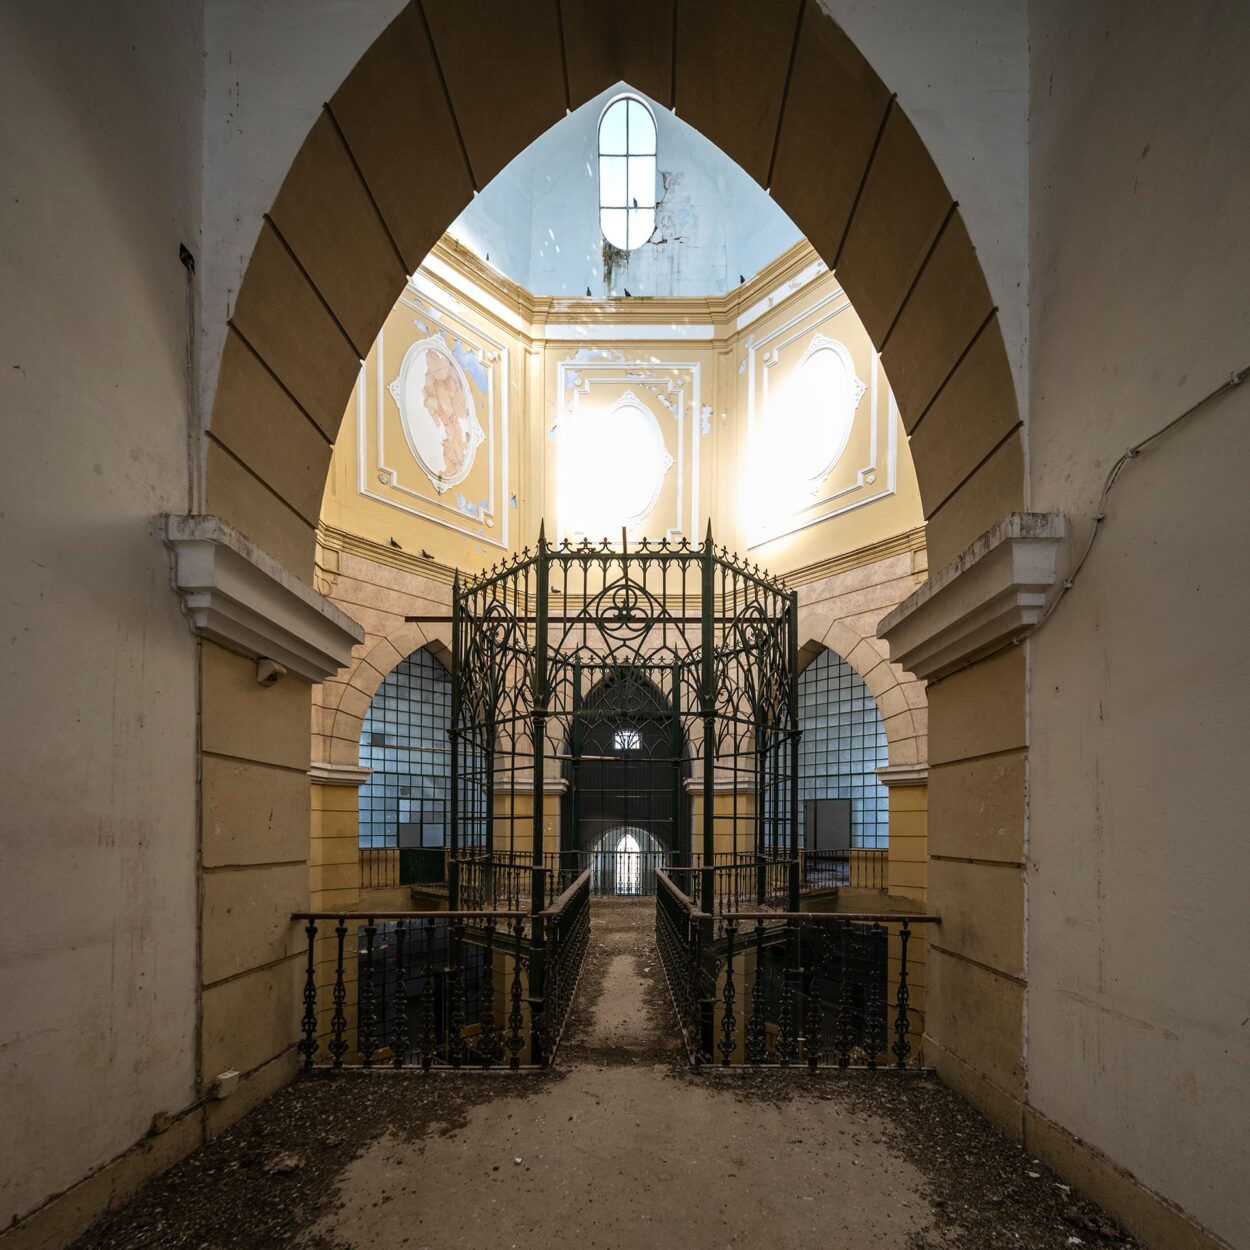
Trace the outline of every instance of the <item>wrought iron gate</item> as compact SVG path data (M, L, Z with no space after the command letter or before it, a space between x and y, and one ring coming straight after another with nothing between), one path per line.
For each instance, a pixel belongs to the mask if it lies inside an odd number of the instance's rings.
M563 878L590 865L598 890L651 892L655 867L697 872L709 906L716 890L714 864L784 862L789 902L798 908L797 719L797 607L795 594L761 570L714 546L710 526L703 544L645 540L637 545L547 543L541 529L537 547L453 588L453 627L451 875L452 907L458 905L460 865L526 858L532 865L534 910L539 911L553 870ZM558 835L558 867L549 858Z

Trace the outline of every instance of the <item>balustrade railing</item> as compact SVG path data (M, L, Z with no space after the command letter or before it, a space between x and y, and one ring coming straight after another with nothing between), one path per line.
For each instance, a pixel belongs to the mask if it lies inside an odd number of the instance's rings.
M539 915L543 925L544 961L543 1002L539 1023L544 1061L550 1063L559 1044L580 975L590 936L591 872L587 870L579 874L547 910Z
M483 910L493 908L516 909L530 909L536 897L541 898L543 906L551 905L575 874L561 871L559 860L555 853L544 855L542 868L535 867L530 852L496 852L491 854L473 853L460 856L456 861L460 905L466 908ZM536 878L541 894L535 894Z
M715 854L709 869L705 869L703 858L696 855L693 867L668 867L666 872L688 897L702 899L704 873L710 871L715 914L719 915L752 907L783 909L788 903L793 861L787 857L728 852Z
M400 885L399 872L399 847L359 847L360 889L393 887Z
M888 850L883 847L853 847L836 850L805 850L800 853L802 887L815 889L841 887L886 890L888 886Z
M295 913L292 921L302 925L307 945L299 1051L305 1072L317 1067L472 1068L548 1066L558 1045L588 943L590 874L586 871L536 915L526 907L439 911Z
M419 885L441 885L447 882L447 852L441 848L412 848L392 846L359 847L360 887L364 889Z
M909 981L911 969L909 946L917 925L937 923L937 917L921 914L858 914L822 912L730 911L715 916L700 910L666 872L657 874L656 941L691 1062L724 1066L891 1067L899 1070L921 1065Z

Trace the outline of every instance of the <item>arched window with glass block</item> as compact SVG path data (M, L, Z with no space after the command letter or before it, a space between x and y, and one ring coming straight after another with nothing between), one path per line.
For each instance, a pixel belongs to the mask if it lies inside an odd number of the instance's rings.
M600 221L603 235L609 244L623 251L631 251L645 243L654 232L656 221L657 131L655 119L649 107L635 95L621 95L610 101L601 115L598 132Z
M369 705L362 728L359 764L372 770L359 792L359 846L364 847L442 848L446 844L451 773L448 732L450 720L450 678L445 668L424 648L410 655L385 677Z
M826 649L800 673L799 682L800 767L799 771L800 825L805 845L811 845L818 826L826 841L851 847L884 848L888 846L888 792L876 774L889 763L884 724L876 702L858 674L836 653Z

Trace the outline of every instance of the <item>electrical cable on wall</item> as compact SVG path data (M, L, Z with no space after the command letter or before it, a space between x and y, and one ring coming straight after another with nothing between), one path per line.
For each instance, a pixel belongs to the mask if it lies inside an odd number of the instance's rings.
M1061 583L1058 592L1044 608L1038 620L1025 631L983 655L927 683L930 688L972 665L1019 645L1032 637L1043 627L1072 588L1089 557L1107 514L1107 505L1110 494L1125 467L1160 438L1196 414L1215 399L1241 385L1250 373L1250 364L1230 373L1224 381L1170 421L1142 440L1126 449L1113 464L1104 481L1090 532L1084 548L1071 570Z
M1113 464L1105 479L1090 533L1083 551L1070 572L1061 585L1058 592L1045 608L1037 622L1025 633L1014 641L1018 643L1035 634L1043 626L1072 587L1088 558L1105 519L1109 495L1124 468L1153 443L1196 413L1216 398L1240 385L1250 371L1250 364L1233 372L1222 383L1152 434L1127 449Z

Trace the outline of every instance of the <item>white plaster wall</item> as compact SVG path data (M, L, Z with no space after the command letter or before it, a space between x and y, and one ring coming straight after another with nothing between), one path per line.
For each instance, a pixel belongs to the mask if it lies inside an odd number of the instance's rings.
M197 245L200 18L198 3L119 0L106 6L9 0L0 9L0 342L4 342L0 389L7 451L0 461L0 583L3 587L0 868L0 1228L141 1139L156 1112L181 1110L195 1098L196 960L196 646L173 595L157 514L187 505L188 342L186 276L177 256L180 242Z
M739 276L751 277L802 237L796 226L743 169L679 117L646 97L657 124L657 220L651 241L632 251L607 280L599 222L598 127L602 111L614 96L633 89L622 83L600 93L538 138L479 193L451 227L449 232L536 295L603 297L628 290L635 296L696 296L724 294L738 284Z
M1032 646L1028 932L1028 1100L1234 1244L1244 1245L1250 1207L1250 974L1249 838L1250 653L1246 645L1250 456L1249 382L1130 465L1112 494L1105 528L1075 588ZM1187 4L1056 0L1032 7L1031 227L1031 457L1034 507L1068 511L1083 542L1105 473L1117 453L1161 426L1250 359L1250 250L1245 235L1250 192L1250 6L1230 0Z
M1028 311L1028 115L1029 54L1027 0L818 0L821 7L835 18L900 101L957 200L998 309L1004 340L1014 370L1022 417L1027 421Z

